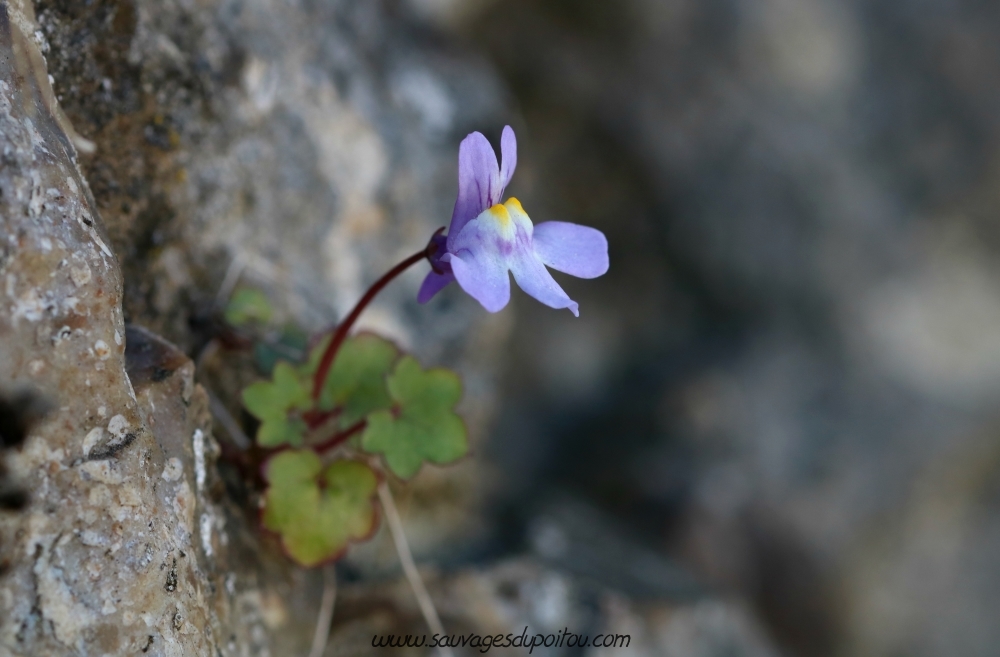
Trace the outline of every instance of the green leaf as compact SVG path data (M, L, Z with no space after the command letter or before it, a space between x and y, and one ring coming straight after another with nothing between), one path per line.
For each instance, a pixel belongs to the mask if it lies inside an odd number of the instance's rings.
M346 340L341 347L326 379L319 401L319 408L326 410L343 407L338 419L340 427L345 429L374 411L391 408L393 403L386 386L386 377L400 354L393 343L371 333L361 333ZM312 377L329 340L327 339L315 348L302 373Z
M467 452L466 428L463 422L452 410L461 396L461 382L456 373L443 369L423 370L414 358L405 355L387 380L388 388L395 406L390 410L378 410L368 415L368 424L360 442L366 451L382 454L389 468L399 477L408 478L415 474L424 461L442 464L456 460Z
M243 392L243 402L248 411L262 422L257 433L257 443L263 447L274 447L286 444L301 445L306 428L304 423L294 413L308 410L312 405L307 381L303 381L296 369L286 362L279 362L274 369L272 381L260 381L250 385Z
M305 422L300 419L290 419L286 417L263 421L258 429L256 437L257 442L261 447L270 448L278 447L282 445L301 446L307 429Z
M264 497L263 523L266 528L281 535L282 544L288 555L301 565L313 566L338 558L346 548L349 541L363 539L373 532L377 517L373 502L378 483L376 474L366 464L349 460L339 460L324 468L318 456L311 450L289 450L272 457L264 470L269 485Z
M224 311L224 316L227 322L234 326L241 326L253 322L257 322L261 324L267 324L273 317L273 310L264 294L259 290L248 288L241 288L233 294Z

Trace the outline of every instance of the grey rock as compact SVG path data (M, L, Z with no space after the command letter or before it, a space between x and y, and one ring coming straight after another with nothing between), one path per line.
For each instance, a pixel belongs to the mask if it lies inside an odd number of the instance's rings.
M441 43L415 27L389 3L348 0L321 2L96 2L84 5L42 1L37 3L38 33L61 104L77 130L96 144L95 154L80 161L124 274L123 310L127 319L152 329L194 357L212 335L203 319L225 301L227 282L264 289L282 321L315 331L332 325L385 270L425 245L434 230L448 223L456 189L456 144L469 131L500 124L507 112L507 94L486 60ZM384 291L362 317L357 327L379 330L425 362L455 367L465 377L466 395L461 409L475 437L492 413L496 386L494 370L513 315L491 316L454 288L424 307L415 302L416 291L427 267L420 264ZM239 418L238 391L251 377L244 360L225 354L209 363L212 391ZM456 533L469 531L478 494L469 493L454 514ZM478 466L469 460L443 477L458 477L465 487L478 478ZM433 545L447 544L454 533L438 529Z
M380 272L424 245L434 229L447 223L455 190L455 137L502 116L505 94L487 64L431 45L378 2L109 2L36 2L0 4L0 234L0 380L5 388L30 384L57 406L8 464L31 491L32 503L23 513L0 515L0 563L10 564L0 583L0 654L284 655L307 650L319 592L257 531L253 497L234 504L216 474L209 399L187 357L212 337L192 329L198 308L217 309L225 277L264 289L286 319L312 331L332 324ZM422 273L414 271L387 292L362 320L428 360L453 365L467 374L466 416L474 432L492 413L494 384L488 373L508 330L510 318L493 318L453 292L421 309L414 300ZM409 513L416 547L426 551L470 530L481 471L471 459L450 473L432 472L416 485L435 514ZM240 359L218 390L236 414ZM155 331L126 328L126 317Z
M17 21L8 19L0 36L7 53L0 81L0 147L5 161L0 177L3 248L3 311L1 315L0 377L8 386L29 385L56 401L54 409L12 461L12 469L29 485L33 503L25 512L0 518L5 560L12 566L0 585L0 644L6 654L23 655L101 653L122 654L156 646L156 654L186 654L208 650L213 641L199 629L211 613L193 547L195 493L184 473L164 479L172 464L151 429L155 415L138 400L125 368L125 331L121 307L121 274L76 162L74 149L38 81L45 74L18 75L15 67L36 66L39 61L24 56L25 35ZM191 432L205 433L193 417L180 429L190 441Z

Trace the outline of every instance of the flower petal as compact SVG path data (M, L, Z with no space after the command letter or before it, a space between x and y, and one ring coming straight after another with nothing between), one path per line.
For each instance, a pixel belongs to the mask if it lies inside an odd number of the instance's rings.
M581 278L594 278L602 275L608 271L609 264L607 239L601 231L589 227L571 223L554 221L535 224L532 239L535 252L544 264L557 270Z
M528 294L544 304L557 309L568 308L575 316L579 317L578 304L569 298L565 292L551 276L540 259L533 254L519 254L520 257L513 259L511 269L518 286Z
M500 191L497 198L492 203L498 203L502 197L503 191L509 183L515 170L517 162L517 147L516 138L513 130L509 125L504 127L501 138L501 160L500 183Z
M461 143L459 153L458 176L458 193L449 229L447 240L449 252L453 250L452 246L455 237L466 224L495 203L494 199L502 194L499 169L495 152L486 138L480 132L472 132Z
M453 273L439 274L432 270L426 276L421 286L417 297L418 303L425 304L442 289L456 279Z
M450 254L450 262L455 278L464 291L477 300L488 312L497 312L506 306L510 297L510 286L508 269L504 260L482 249L477 255L468 250L463 250L456 254Z

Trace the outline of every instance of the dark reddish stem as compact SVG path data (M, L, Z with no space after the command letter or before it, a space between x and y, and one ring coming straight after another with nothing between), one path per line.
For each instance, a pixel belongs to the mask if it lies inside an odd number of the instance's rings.
M367 421L362 419L341 432L335 434L322 442L312 446L312 448L316 453L321 454L332 449L348 440L348 439L364 430L367 425Z
M331 419L335 418L342 412L342 408L336 408L330 411L322 411L315 409L309 411L303 414L303 419L310 430L315 430Z
M332 338L324 353L314 376L312 395L314 401L318 400L326 377L342 344L345 340L350 330L364 309L386 285L412 265L428 257L431 244L427 247L403 260L373 284L343 321L337 326Z

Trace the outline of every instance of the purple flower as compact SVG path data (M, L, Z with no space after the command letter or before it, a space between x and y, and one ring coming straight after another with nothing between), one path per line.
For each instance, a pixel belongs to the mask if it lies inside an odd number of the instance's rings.
M513 273L515 281L526 293L552 308L568 308L578 317L578 304L571 300L549 273L545 266L581 278L594 278L605 273L609 266L606 237L596 229L565 222L546 222L534 226L517 199L512 197L500 205L504 190L516 168L516 140L512 128L505 126L501 140L502 168L498 163L492 147L481 133L475 131L461 142L459 154L459 190L447 236L437 234L432 239L434 251L429 258L433 270L425 278L418 295L418 301L423 304L454 280L489 312L497 312L507 305L510 297L509 271Z

